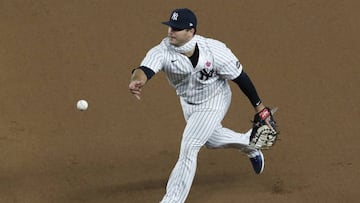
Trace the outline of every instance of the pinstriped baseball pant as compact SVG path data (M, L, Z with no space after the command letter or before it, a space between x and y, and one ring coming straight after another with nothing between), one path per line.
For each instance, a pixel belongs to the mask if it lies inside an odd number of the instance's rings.
M197 164L197 158L200 148L205 145L209 148L236 148L248 154L254 153L253 149L248 148L250 131L245 134L241 134L222 127L221 123L229 107L231 99L231 92L229 86L226 84L223 91L213 98L203 104L197 105L188 104L181 98L181 103L183 110L185 119L187 123L183 133L178 161L172 171L167 184L166 193L161 202L162 203L183 203L188 195L195 175Z

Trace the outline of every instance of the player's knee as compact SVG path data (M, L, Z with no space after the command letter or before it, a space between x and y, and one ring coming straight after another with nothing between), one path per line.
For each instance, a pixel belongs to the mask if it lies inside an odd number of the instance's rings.
M205 142L205 147L209 149L214 149L220 147L216 145L213 143L207 142L206 144Z

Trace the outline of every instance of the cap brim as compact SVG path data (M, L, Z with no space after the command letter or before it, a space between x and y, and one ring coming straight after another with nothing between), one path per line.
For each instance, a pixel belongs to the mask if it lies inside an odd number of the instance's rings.
M176 26L178 25L174 24L170 21L165 21L167 22L162 22L162 24L166 25L173 28L180 29L187 29L187 28Z

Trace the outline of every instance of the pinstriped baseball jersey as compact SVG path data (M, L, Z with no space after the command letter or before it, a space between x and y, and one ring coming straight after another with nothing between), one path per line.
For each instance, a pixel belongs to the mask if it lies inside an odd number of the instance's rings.
M196 35L197 19L195 15L190 9L182 8L173 10L168 21L162 23L168 26L168 36L147 52L139 67L142 71L133 71L132 80L129 86L132 93L139 97L141 86L154 75L160 71L164 72L169 82L175 89L177 94L180 98L180 102L186 123L182 136L178 159L170 175L166 188L166 193L160 203L184 203L189 193L196 171L198 153L203 146L210 148L233 148L245 153L250 159L257 174L261 164L261 171L264 165L262 153L258 150L249 146L252 129L243 134L222 126L222 121L230 106L232 93L228 81L233 80L250 100L253 105L260 101L253 85L248 77L238 59L225 44L217 40ZM260 157L256 162L256 167L253 161L255 157Z
M228 85L227 80L232 80L239 76L242 70L242 67L237 58L225 44L219 41L212 39L203 37L199 35L195 35L194 38L199 49L199 58L196 67L194 67L188 57L174 50L170 44L168 38L163 39L161 43L149 50L145 57L141 63L141 66L145 66L151 69L156 73L162 71L165 73L169 82L176 90L177 95L189 103L198 104L205 102L218 94Z
M171 45L168 38L163 39L160 44L150 49L141 63L141 65L151 69L155 74L163 70L170 84L175 88L180 101L186 122L187 123L182 136L179 158L170 176L166 189L166 193L161 202L162 203L183 203L189 193L196 169L197 161L197 156L200 149L204 145L210 148L236 148L249 155L255 151L248 148L250 133L242 134L223 127L221 123L229 107L231 100L231 91L228 81L236 78L242 73L242 66L237 58L225 44L216 40L195 35L192 39L180 48ZM187 50L196 48L193 57L198 55L197 64L193 60L180 52Z

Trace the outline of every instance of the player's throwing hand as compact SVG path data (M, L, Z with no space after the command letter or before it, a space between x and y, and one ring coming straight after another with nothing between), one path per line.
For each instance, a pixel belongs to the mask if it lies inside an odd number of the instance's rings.
M140 95L141 93L141 89L144 84L144 82L142 81L134 80L136 81L131 81L129 85L129 89L132 94L139 100L141 99Z

